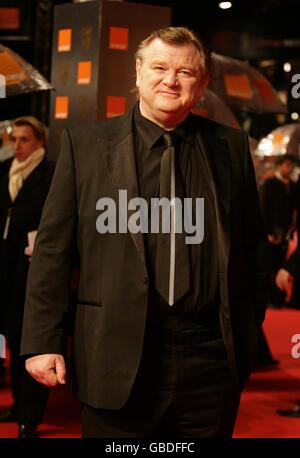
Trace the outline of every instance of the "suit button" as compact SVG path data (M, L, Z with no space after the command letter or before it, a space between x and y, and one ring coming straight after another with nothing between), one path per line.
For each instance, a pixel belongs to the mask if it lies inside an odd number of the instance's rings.
M143 282L144 284L148 284L148 278L146 277L144 277Z

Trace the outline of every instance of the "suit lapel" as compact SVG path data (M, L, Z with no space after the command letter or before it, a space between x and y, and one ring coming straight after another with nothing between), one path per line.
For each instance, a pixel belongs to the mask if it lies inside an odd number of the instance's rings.
M219 266L220 272L226 272L230 247L229 220L229 212L231 200L231 193L230 189L231 185L230 161L227 140L210 134L204 129L198 132L198 140L206 163L209 176L216 205L216 212L219 248Z
M134 198L139 197L139 193L136 166L135 153L135 147L131 121L131 117L130 115L124 119L124 123L125 130L121 128L117 135L117 139L115 138L107 143L105 151L104 158L110 179L116 192L117 203L119 200L119 190L127 190L127 202ZM144 264L145 262L145 254L143 234L141 232L135 233L130 232L131 236ZM136 211L121 208L123 220L127 221L133 213L136 213Z

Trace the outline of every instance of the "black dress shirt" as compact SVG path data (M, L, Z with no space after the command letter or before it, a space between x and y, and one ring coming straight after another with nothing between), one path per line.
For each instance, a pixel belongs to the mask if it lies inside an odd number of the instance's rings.
M175 129L176 136L178 140L176 144L176 155L181 170L185 191L185 196L193 198L194 203L196 198L204 197L204 239L202 243L188 245L189 249L191 280L191 287L189 292L171 307L160 295L155 289L154 284L157 234L150 234L151 223L149 226L149 233L144 233L145 252L150 281L149 290L149 314L200 314L204 320L213 321L217 319L220 301L219 296L219 287L217 261L217 242L215 204L213 200L212 188L203 154L197 140L194 119L189 115L183 123ZM137 104L134 113L136 162L140 196L146 200L150 209L151 198L158 196L158 190L161 158L165 148L162 136L165 132L163 128L141 115Z

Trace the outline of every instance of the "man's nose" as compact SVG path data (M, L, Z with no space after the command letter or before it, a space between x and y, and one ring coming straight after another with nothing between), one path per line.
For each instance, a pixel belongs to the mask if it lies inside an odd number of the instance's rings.
M15 150L17 150L20 144L20 141L18 140L14 140L13 142L13 146Z
M178 81L176 72L174 71L170 71L166 73L164 78L164 82L166 85L171 86L177 85Z

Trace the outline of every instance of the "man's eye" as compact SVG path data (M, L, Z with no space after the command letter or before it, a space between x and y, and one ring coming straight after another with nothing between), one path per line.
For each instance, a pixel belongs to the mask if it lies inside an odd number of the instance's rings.
M190 77L192 76L190 72L185 70L181 70L179 73L185 76Z
M160 66L155 66L154 69L155 70L163 71L164 69L164 67Z

